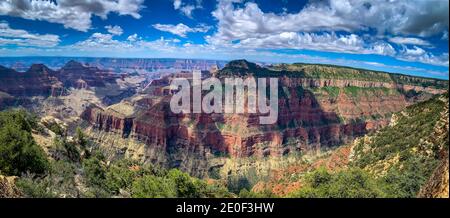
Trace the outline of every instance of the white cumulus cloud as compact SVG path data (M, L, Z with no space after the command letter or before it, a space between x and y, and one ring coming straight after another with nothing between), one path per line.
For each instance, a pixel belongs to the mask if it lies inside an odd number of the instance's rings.
M120 26L114 25L116 26L107 25L109 26L105 26L105 28L110 34L117 35L121 35L123 34L123 30Z
M169 32L175 35L177 35L181 37L186 37L188 33L200 32L204 33L208 31L210 28L209 26L203 25L199 25L196 27L192 27L192 28L182 23L180 23L176 25L168 24L155 24L152 26L156 29L161 30L159 31Z
M395 58L439 65L448 63L445 55L435 55L424 50L422 56L410 56L411 51L397 49L409 45L423 46L429 48L434 47L429 42L420 38L438 35L445 35L448 29L448 2L439 0L385 1L339 0L311 1L298 12L291 13L285 12L281 13L263 12L255 2L248 2L241 0L224 0L218 2L217 8L211 13L218 21L216 33L205 37L209 44L215 46L228 46L250 48L300 49L361 54L375 54L391 56ZM398 45L395 48L391 43ZM417 52L421 51L413 48Z
M393 38L389 38L389 41L397 44L412 45L430 46L430 43L424 40L419 38L407 37L391 37Z
M129 15L137 19L138 19L142 16L138 13L142 7L144 0L60 0L50 1L32 0L2 0L0 3L0 15L7 15L32 20L41 20L53 23L63 24L65 28L70 28L85 32L91 28L91 19L93 15L106 19L109 13L116 13L120 15Z
M368 44L359 36L355 34L339 35L333 32L329 33L307 33L285 32L268 35L264 37L247 38L235 43L222 42L222 45L240 48L254 48L281 49L285 48L294 49L305 49L322 51L364 54L370 54L391 55L395 54L395 50L390 44L380 41ZM206 39L212 42L212 44L216 44L219 42L213 42L214 38Z
M190 18L193 18L193 11L197 9L201 9L202 7L202 0L197 0L193 3L190 4L182 1L183 0L173 0L173 5L175 10L179 10L182 14Z
M432 53L428 52L421 48L417 46L414 46L411 48L404 46L397 56L398 59L408 61L420 62L434 65L447 66L449 65L449 54L447 53L443 53L439 55L436 55Z
M48 47L53 47L59 44L60 40L58 35L48 34L37 34L31 33L25 30L17 29L10 28L9 23L0 21L0 45L10 45L25 46Z

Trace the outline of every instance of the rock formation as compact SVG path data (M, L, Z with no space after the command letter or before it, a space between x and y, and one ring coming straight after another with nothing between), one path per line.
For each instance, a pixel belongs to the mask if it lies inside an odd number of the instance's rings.
M93 89L96 95L107 105L119 102L123 98L128 97L136 93L136 89L145 78L139 75L131 75L124 73L117 73L106 70L101 70L96 67L90 67L74 61L70 61L59 70L52 70L42 64L33 64L26 72L18 72L12 69L0 66L0 103L0 109L15 104L20 106L21 102L28 101L30 98L39 96L43 98L64 96L70 94L70 89Z
M52 77L54 72L42 65L37 64L31 66L28 71L24 72L18 72L14 70L0 66L0 91L5 92L11 95L16 96L46 96L50 95L52 84L56 82L56 78Z
M91 124L94 137L104 140L114 135L122 140L143 143L141 147L128 151L126 147L117 147L117 153L135 156L137 150L142 161L156 162L171 167L178 167L199 176L205 176L212 166L224 164L219 161L222 157L247 158L279 157L308 152L317 152L323 148L341 145L389 123L390 115L419 100L427 98L433 94L444 92L448 85L447 81L436 80L376 72L325 66L309 66L305 68L285 69L278 67L266 68L244 61L233 61L216 74L220 77L229 76L279 77L279 114L277 123L272 125L259 125L259 114L173 114L168 106L172 95L163 91L170 82L170 77L152 82L142 95L138 95L126 102L126 106L120 103L114 107L104 108L92 106L83 112L82 118ZM322 70L318 74L317 69ZM109 145L110 148L117 145Z
M421 189L417 197L422 198L449 198L449 160L448 151L446 151L442 157L440 162L427 182Z
M0 198L17 198L22 196L22 194L20 190L15 186L15 179L16 181L17 177L8 177L1 175L0 176Z

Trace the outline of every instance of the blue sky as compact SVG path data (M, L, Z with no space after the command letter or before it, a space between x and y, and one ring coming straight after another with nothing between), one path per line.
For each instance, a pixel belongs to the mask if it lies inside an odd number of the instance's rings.
M383 1L347 0L144 0L81 0L77 1L63 0L42 1L32 0L1 0L0 5L0 56L95 56L102 57L195 58L228 60L245 58L252 61L269 62L301 62L335 64L423 76L448 79L449 56L448 51L448 30L449 8L447 0Z

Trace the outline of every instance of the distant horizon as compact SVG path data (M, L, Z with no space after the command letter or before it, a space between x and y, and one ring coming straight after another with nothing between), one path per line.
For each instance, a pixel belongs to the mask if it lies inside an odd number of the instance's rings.
M437 77L427 76L415 75L399 72L393 72L373 69L361 67L356 67L352 66L335 64L331 63L319 63L297 62L267 62L255 60L251 60L243 58L240 58L228 60L211 59L195 58L187 58L165 57L118 57L96 56L7 56L5 57L0 57L0 59L11 58L62 58L71 59L69 58L80 59L84 58L91 59L89 58L96 59L131 59L129 60L138 59L150 59L157 60L155 59L178 60L189 60L204 61L229 62L239 60L245 60L249 62L256 63L263 63L264 65L287 64L295 64L316 65L331 66L336 67L340 67L359 70L363 70L375 72L385 73L397 75L402 75L415 77L420 78L436 79L439 80L449 81L449 77L441 77L443 78Z

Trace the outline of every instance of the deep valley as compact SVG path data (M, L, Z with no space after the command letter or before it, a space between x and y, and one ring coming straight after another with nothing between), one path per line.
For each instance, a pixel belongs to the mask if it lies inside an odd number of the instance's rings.
M22 67L11 68L0 66L0 140L3 158L0 162L0 196L57 197L304 197L435 197L448 196L448 80L441 80L329 65L307 64L285 64L263 65L237 59L219 67L215 61L202 62L179 69L175 60L153 72L124 69L108 59L101 59L93 65L70 60L59 68L50 68L43 64L33 64L26 70ZM170 109L170 100L174 93L169 86L175 78L192 79L192 69L197 69L222 81L228 77L249 78L278 77L278 115L276 124L264 125L259 124L259 114L173 113ZM40 154L29 164L23 158L6 156L18 144L11 138L15 134L25 137L26 147L22 148L25 155ZM121 63L128 68L145 68L156 61L128 60ZM362 182L352 188L344 185L358 179Z

